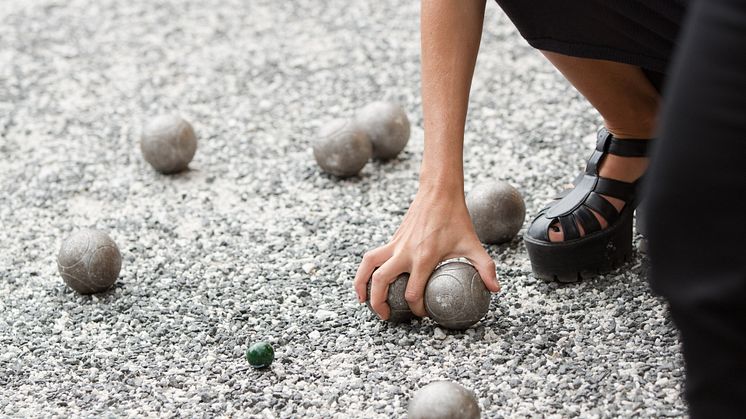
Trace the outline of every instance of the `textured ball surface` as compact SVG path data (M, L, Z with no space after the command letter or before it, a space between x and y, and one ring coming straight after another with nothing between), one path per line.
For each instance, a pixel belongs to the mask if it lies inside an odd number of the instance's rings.
M372 144L373 150L373 157L383 160L395 158L405 147L408 142L410 135L410 123L405 111L399 104L389 102L378 101L369 104L359 110L356 114L355 119L357 123L368 135Z
M340 119L329 122L321 128L313 145L313 153L316 160L323 171L341 178L351 177L357 175L367 163L372 155L372 146L368 135L353 122Z
M488 311L491 298L491 294L484 284L476 269L468 263L454 261L445 263L436 269L430 277L425 290L424 303L426 310L433 320L442 326L451 329L466 329L479 321Z
M480 184L473 188L467 196L466 203L475 229L480 241L486 244L500 244L511 240L517 234L524 222L526 211L525 203L520 193L511 185L503 181L494 181Z
M253 368L265 368L271 365L274 359L274 351L271 345L266 342L258 342L251 345L246 352L246 359Z
M407 322L417 317L410 309L405 299L405 293L409 278L409 274L405 273L400 275L399 275L395 281L389 285L387 298L387 302L390 308L390 315L388 321L395 323ZM374 312L370 304L370 294L372 281L368 281L367 290L368 299L366 303L371 312Z
M197 140L196 135L190 123L177 115L163 115L155 118L147 124L144 129L140 144L143 157L156 170L165 174L176 173L187 169L197 149Z
M104 232L92 229L86 229L75 232L62 243L57 259L58 271L64 281L69 287L82 294L91 294L105 291L113 285L118 277L121 267L121 255L115 242Z
M409 403L408 414L408 419L476 419L480 418L481 412L476 398L472 392L459 384L447 381L435 381L419 389Z

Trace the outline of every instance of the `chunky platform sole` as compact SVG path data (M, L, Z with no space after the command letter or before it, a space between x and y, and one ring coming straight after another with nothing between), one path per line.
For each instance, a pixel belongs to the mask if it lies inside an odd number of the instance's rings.
M565 283L574 282L592 277L614 270L632 259L633 253L633 220L632 211L625 208L616 223L602 230L583 237L565 242L547 242L535 239L526 235L524 240L530 259L534 276L540 279Z

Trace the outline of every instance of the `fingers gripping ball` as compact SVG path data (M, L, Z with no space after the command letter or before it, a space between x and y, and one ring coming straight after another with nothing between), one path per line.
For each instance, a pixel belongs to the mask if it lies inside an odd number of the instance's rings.
M409 275L405 273L398 276L396 280L389 285L387 298L387 302L390 308L390 315L388 321L395 323L407 322L417 317L410 309L405 298L405 293L407 286ZM370 297L372 281L369 280L367 286L367 298L366 303L369 309L373 312L373 310L370 304Z
M442 326L451 329L466 329L482 319L489 309L491 294L484 284L476 269L468 263L453 261L443 263L433 272L426 286L424 300L425 309L433 320Z
M398 103L378 101L369 104L358 111L355 117L357 124L369 135L373 150L373 157L383 160L393 159L405 148L410 136L410 123L405 111Z
M71 288L82 294L91 294L105 291L113 285L118 277L121 267L121 255L115 242L105 233L98 230L86 229L75 232L62 243L57 259L58 270L65 283Z
M476 398L472 392L459 384L447 381L435 381L423 387L416 392L409 404L408 413L408 419L449 419L453 418L466 419L476 419L480 418L481 412Z
M503 181L482 183L471 190L466 199L467 207L477 234L481 242L488 244L500 244L511 240L518 232L523 224L526 212L525 203L520 193L511 185Z
M372 148L368 135L354 123L349 121L338 119L323 126L320 130L317 138L313 145L313 154L321 169L325 172L341 178L351 177L357 175L371 158Z
M246 352L246 359L252 367L257 369L269 367L272 363L274 359L274 351L271 345L266 342L258 342L251 345Z
M140 144L143 157L156 170L165 174L177 173L186 169L191 161L196 151L197 145L196 135L190 123L177 115L163 115L155 118L147 124L144 129Z

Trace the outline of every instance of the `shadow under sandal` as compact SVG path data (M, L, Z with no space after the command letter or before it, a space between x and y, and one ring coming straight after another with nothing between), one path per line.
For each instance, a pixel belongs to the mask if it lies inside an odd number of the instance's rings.
M573 183L575 187L566 191L539 213L525 233L524 240L535 276L540 279L573 282L615 269L632 258L633 213L638 203L638 190L642 178L632 183L600 177L598 173L599 167L606 155L611 154L624 157L645 157L651 140L617 139L603 127L598 133L596 149L588 160L585 172L580 174ZM550 242L549 230L558 224L561 228L564 236L564 241ZM616 198L626 202L620 213L603 195ZM603 230L593 211L605 219L608 225Z

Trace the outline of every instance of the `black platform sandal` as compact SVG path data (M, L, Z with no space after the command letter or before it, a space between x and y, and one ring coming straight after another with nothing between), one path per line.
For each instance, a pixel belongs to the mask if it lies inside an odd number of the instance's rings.
M598 167L607 154L628 157L645 157L651 140L637 140L617 139L603 127L598 133L596 149L588 160L585 172L580 174L574 183L575 187L566 191L539 213L525 233L524 240L535 276L540 279L572 282L617 268L632 258L632 239L633 213L638 203L638 191L641 179L631 183L600 177L598 173ZM562 229L565 239L560 242L550 242L548 232L557 222ZM620 213L603 195L626 201ZM605 219L608 225L604 230L591 210L595 211ZM582 237L579 225L585 233Z

